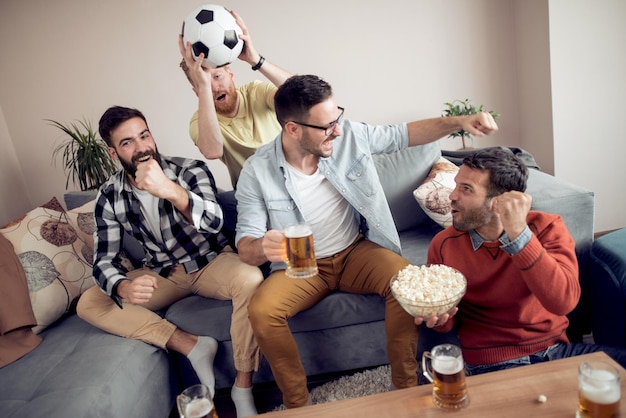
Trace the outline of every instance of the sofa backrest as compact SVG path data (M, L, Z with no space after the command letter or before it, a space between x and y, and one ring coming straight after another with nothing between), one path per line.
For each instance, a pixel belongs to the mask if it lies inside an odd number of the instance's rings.
M411 147L404 150L389 154L378 154L373 156L374 162L397 228L399 232L415 227L424 223L434 223L420 207L413 196L413 192L422 182L430 171L433 164L441 155L440 145L438 141L426 145Z

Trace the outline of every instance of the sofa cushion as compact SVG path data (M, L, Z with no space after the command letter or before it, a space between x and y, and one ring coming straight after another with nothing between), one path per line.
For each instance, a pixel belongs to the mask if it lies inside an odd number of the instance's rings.
M439 141L424 145L412 147L390 154L379 154L372 156L398 231L401 232L419 225L432 222L420 207L413 197L412 192L425 179L431 168L441 155Z
M66 212L57 210L63 208L47 204L37 207L4 227L0 231L12 244L26 273L32 306L38 325L32 330L39 333L69 310L72 303L83 291L94 285L92 273L92 255L83 251L83 243L76 230L69 222Z
M331 294L312 307L289 319L289 326L299 346L304 345L314 345L320 342L320 338L329 338L336 346L340 340L344 344L349 345L354 341L346 336L359 329L356 325L363 324L367 330L368 325L383 321L385 304L383 298L374 294L360 295L337 292ZM217 388L227 387L231 385L234 371L231 337L229 332L232 309L232 301L224 301L196 296L191 296L180 300L171 305L166 313L165 318L183 330L198 335L209 335L219 340L219 348L215 362L221 365L215 371ZM326 356L335 353L333 363L336 368L338 364L354 364L353 368L364 367L368 365L357 362L346 363L346 357L363 357L361 361L367 362L371 354L365 346L351 349L340 355L332 351L323 350L317 351L304 350L301 357L306 369L314 374L333 371L331 364L320 364ZM273 380L267 361L263 361L261 368L254 376L255 382L269 381ZM230 375L223 371L231 369ZM383 349L380 356L386 356ZM184 385L188 385L194 382L188 381ZM361 336L365 340L371 337ZM181 363L185 360L179 359Z
M173 375L167 353L163 350L142 342L116 336L95 328L74 314L60 320L40 334L44 339L36 349L0 370L0 417L134 417L167 417L173 405L176 393L179 389Z
M33 333L31 328L36 325L36 319L31 306L27 279L23 268L11 243L0 233L0 368L16 360L34 349L41 341L41 337Z
M425 213L438 224L444 227L450 226L452 222L451 208L449 195L455 189L455 177L459 170L457 166L441 156L438 161L433 164L432 168L428 175L413 193L414 196L420 206Z
M592 334L596 343L626 347L626 227L603 235L592 243L590 258L590 275L593 279L590 287L590 296L592 328Z

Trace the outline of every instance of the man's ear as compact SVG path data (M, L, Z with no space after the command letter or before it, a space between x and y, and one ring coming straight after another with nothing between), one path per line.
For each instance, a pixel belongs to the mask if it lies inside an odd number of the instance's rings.
M299 132L300 126L295 123L290 121L284 124L283 131L289 136L297 139L299 136Z
M107 147L108 151L111 157L116 160L119 160L119 158L116 152L114 147Z

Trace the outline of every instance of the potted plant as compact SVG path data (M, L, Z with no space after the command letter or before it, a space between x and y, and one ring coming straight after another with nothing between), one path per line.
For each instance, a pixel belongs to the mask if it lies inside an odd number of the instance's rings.
M82 120L68 124L64 124L54 120L47 119L50 125L60 129L65 135L64 141L53 150L53 159L62 153L63 165L67 176L66 191L71 180L74 185L78 185L81 191L97 190L117 169L117 163L109 153L107 144L99 137L89 121L83 118Z
M471 104L470 99L460 100L458 99L451 102L443 103L447 106L442 116L446 117L476 114L483 111L484 105L477 107ZM462 143L462 149L471 149L472 147L466 146L465 138L472 139L472 134L462 129L448 135L448 137L454 138L457 137L461 137ZM489 112L495 120L501 115L492 110Z

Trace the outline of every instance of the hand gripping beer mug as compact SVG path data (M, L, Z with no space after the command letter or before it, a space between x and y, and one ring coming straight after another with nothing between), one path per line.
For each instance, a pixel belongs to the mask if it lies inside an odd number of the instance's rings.
M447 410L455 410L467 407L470 401L466 383L466 379L463 359L460 347L452 344L443 344L435 346L431 351L424 352L422 359L423 374L433 383L433 403L439 408Z
M180 418L218 418L208 387L203 384L196 384L185 389L176 399Z
M608 364L603 362L584 362L579 365L578 381L579 393L579 399L578 408L576 416L579 418L610 418L620 416L620 393L619 372L615 368Z
M287 266L286 271L286 275L291 278L308 278L317 275L318 269L315 256L312 229L308 224L300 223L302 224L291 225L287 226L284 231L286 242L286 246L287 258L286 262Z

